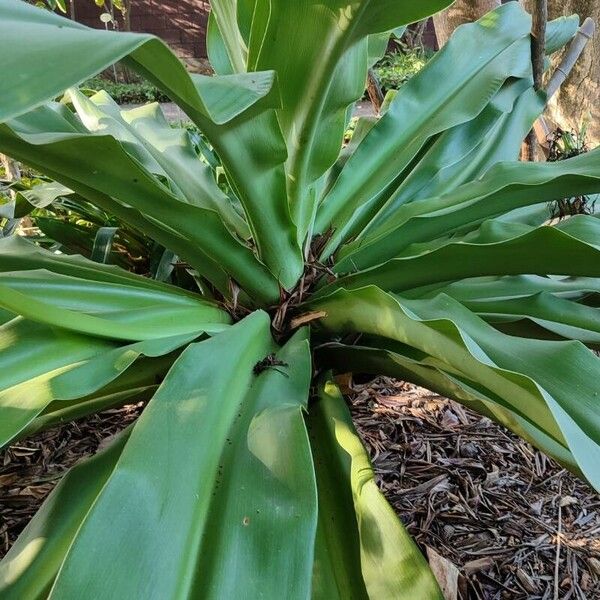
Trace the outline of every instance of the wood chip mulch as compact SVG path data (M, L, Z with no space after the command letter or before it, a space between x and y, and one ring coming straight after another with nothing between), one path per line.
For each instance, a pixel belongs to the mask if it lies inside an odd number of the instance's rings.
M461 574L459 589L468 599L600 599L600 497L593 489L507 430L453 402L422 389L385 378L379 378L367 384L353 386L350 401L353 417L371 455L381 489L423 549L431 548L458 567Z
M371 455L381 488L423 550L430 549L457 567L460 573L458 588L464 599L600 599L600 495L539 452L504 429L450 401L413 386L381 377L368 384L354 384L348 398L355 421ZM64 472L81 458L94 454L106 439L118 433L140 414L141 404L113 410L44 432L0 452L0 558L4 555Z

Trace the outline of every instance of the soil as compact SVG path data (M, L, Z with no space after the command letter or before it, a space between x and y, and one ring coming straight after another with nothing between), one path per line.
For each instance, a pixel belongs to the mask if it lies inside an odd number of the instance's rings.
M354 384L347 396L357 427L370 453L381 489L422 548L453 572L452 564L459 568L458 588L463 597L478 599L600 599L600 497L591 488L508 431L450 401L417 387L383 377L362 385ZM144 407L140 404L110 411L53 429L15 445L0 453L0 557L4 555L64 472L82 458L94 454L107 440L133 421Z

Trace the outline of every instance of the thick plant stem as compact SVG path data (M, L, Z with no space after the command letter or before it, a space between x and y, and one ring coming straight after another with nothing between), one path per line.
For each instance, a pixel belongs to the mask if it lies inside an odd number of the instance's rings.
M557 93L572 71L587 45L593 38L596 29L596 25L593 19L588 16L582 24L560 63L553 74L546 88L547 96L549 100ZM545 120L542 116L534 125L534 129L538 143L546 148L548 136L551 132L549 127Z
M532 66L535 91L541 90L543 86L543 79L545 55L545 49L546 29L548 17L548 9L547 0L536 0L533 16L532 41ZM528 160L533 161L537 160L538 150L538 144L536 135L533 129L528 136L527 149Z
M545 58L545 45L546 31L548 16L548 9L547 0L536 0L536 9L533 15L532 44L532 61L534 84L536 90L542 89L543 83L544 64Z

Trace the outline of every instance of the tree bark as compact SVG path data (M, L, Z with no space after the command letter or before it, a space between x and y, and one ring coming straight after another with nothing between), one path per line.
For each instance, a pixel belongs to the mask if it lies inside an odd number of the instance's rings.
M438 44L440 48L446 43L456 28L460 25L477 20L491 10L501 5L501 0L457 0L452 6L433 17Z
M16 181L20 180L21 176L20 170L18 164L13 160L4 154L0 154L0 163L3 167L5 172L5 179L9 181Z
M123 13L122 15L123 19L124 31L131 31L131 0L123 0Z
M384 95L380 83L376 74L373 69L369 69L368 73L367 84L367 92L371 102L371 103L377 115L380 113L381 107L384 101Z
M545 61L546 56L545 51L546 29L548 17L548 0L534 0L532 14L533 19L532 28L532 38L531 51L534 88L537 92L543 88L543 81ZM529 161L534 161L538 160L540 154L538 142L535 129L532 129L527 138L527 153Z
M594 37L588 44L566 81L550 103L549 111L552 119L562 128L578 131L585 121L587 125L588 143L593 146L600 143L600 33L596 33ZM549 20L565 15L578 14L582 22L587 16L595 20L597 27L600 23L600 0L549 0L548 4ZM523 0L524 7L530 11L535 0Z

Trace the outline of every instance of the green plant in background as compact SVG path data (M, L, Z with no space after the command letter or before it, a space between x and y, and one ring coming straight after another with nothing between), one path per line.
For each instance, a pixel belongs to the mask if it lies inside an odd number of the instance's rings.
M587 123L583 122L578 131L568 131L558 128L549 136L549 152L548 161L556 161L569 159L589 151L587 143Z
M383 91L397 90L407 81L424 67L432 55L425 50L421 49L408 49L405 51L398 51L387 54L375 64L374 69Z
M143 81L137 82L115 82L109 79L102 77L93 77L82 84L82 88L91 92L96 91L105 91L119 104L141 104L149 102L170 102L169 97L155 86Z
M577 131L565 131L559 127L548 136L548 161L553 162L565 160L578 156L589 151L587 143L587 122L584 120ZM578 195L574 197L557 199L550 204L550 214L553 219L561 219L567 216L573 216L581 214L586 215L594 214L597 196Z
M37 0L33 3L37 6L41 8L47 8L54 11L57 10L66 15L67 9L65 0Z
M67 12L67 4L66 0L35 0L31 3L42 8L47 8L53 11L59 11L65 15ZM95 5L102 8L107 8L113 12L115 7L119 12L124 13L128 8L128 3L124 0L110 0L108 8L105 0L93 0ZM71 3L75 0L71 0Z
M0 224L14 232L19 220L25 216L29 217L27 237L42 247L66 254L80 254L97 262L115 264L130 271L167 280L172 275L174 257L171 252L158 245L145 235L91 204L67 188L33 172L24 174L18 181L0 181L0 216L4 217L4 222Z
M440 591L424 560L375 485L372 471L330 370L383 373L413 381L452 398L509 427L600 489L599 360L591 350L599 344L600 224L593 215L579 215L548 226L548 201L600 191L600 151L553 163L519 163L519 145L545 106L545 95L532 90L530 16L511 2L464 28L400 90L381 119L359 119L350 142L340 151L351 106L363 93L367 68L383 53L390 30L444 8L450 1L274 0L266 12L262 3L213 0L208 39L215 77L189 75L163 43L149 35L94 31L15 0L0 3L0 46L6 71L0 110L0 151L31 166L106 214L121 221L177 255L197 279L196 293L78 257L48 252L16 236L0 240L0 440L3 446L51 425L140 398L151 399L139 420L102 452L67 473L0 565L2 598L281 598L441 598ZM181 106L204 137L168 125L156 104L126 111L103 92L89 98L73 87L118 60L143 75ZM575 18L549 24L549 52L570 41L578 25ZM48 56L63 56L61 61L39 61L39 48ZM69 87L65 103L50 102ZM36 46L19 43L31 36Z
M132 272L165 280L172 274L175 257L169 252L146 236L75 195L60 197L46 208L33 211L30 215L32 222L40 231L40 236L28 236L41 246L50 250L68 254L80 254L97 262L117 265Z

